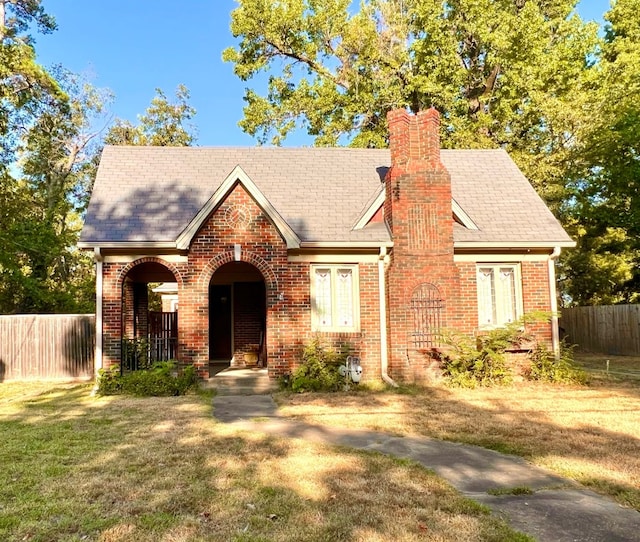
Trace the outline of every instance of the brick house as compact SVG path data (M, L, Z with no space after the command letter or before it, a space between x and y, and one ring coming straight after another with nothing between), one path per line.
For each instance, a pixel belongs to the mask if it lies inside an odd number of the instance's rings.
M299 357L301 349L316 334L328 342L347 346L362 358L363 378L407 381L423 378L428 362L425 352L437 345L441 330L451 329L472 335L518 318L526 312L556 310L555 261L562 247L575 245L504 150L440 150L438 113L433 109L412 115L400 109L388 113L390 149L310 148L231 148L105 147L79 246L94 251L97 269L97 368L121 362L123 339L152 337L148 307L150 290L159 283L176 283L180 310L170 337L176 342L171 352L182 364L194 364L203 378L208 376L211 364L265 364L273 378L291 371ZM539 339L557 348L557 321L533 328Z

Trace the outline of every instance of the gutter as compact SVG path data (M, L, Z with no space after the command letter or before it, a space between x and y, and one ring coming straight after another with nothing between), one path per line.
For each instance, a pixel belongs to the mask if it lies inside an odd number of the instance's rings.
M380 331L380 346L381 368L381 376L384 382L395 388L399 387L397 383L388 375L388 349L387 332L386 299L385 274L385 264L388 260L388 258L386 246L381 246L378 261L379 297Z
M555 246L548 260L548 272L550 299L552 317L551 315L552 347L556 360L560 359L560 348L559 327L556 280L555 267L555 263L560 255L561 253L561 246Z
M98 251L102 248L117 249L126 249L130 248L137 249L170 249L177 250L176 243L172 241L115 241L105 242L99 246L95 245L96 241L82 241L77 243L78 248L85 250L89 250L93 249Z
M94 259L96 263L96 338L94 362L94 367L95 377L97 378L99 370L103 368L103 256L100 247L94 247Z
M336 249L341 249L376 248L380 247L385 249L394 246L392 241L382 243L379 241L305 241L300 243L300 249L306 249L314 248L317 249L323 248Z
M554 247L554 252L562 247L567 248L572 248L576 246L576 241L570 241L528 242L502 241L489 242L473 241L454 241L454 248L459 249L501 249L512 250L535 249L548 249Z

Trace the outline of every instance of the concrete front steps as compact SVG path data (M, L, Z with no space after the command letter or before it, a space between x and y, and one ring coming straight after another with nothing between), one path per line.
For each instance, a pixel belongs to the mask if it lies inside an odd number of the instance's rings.
M269 394L278 388L277 381L269 379L267 368L255 367L228 367L208 379L202 386L206 389L215 389L217 395L262 395Z

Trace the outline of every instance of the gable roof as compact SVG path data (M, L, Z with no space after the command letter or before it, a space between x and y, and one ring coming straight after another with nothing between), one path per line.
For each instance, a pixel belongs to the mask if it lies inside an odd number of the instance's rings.
M242 185L275 226L286 243L288 248L300 248L300 239L251 179L246 174L240 166L236 166L233 170L217 188L212 196L176 239L176 246L180 249L187 249L194 236L209 216L224 200L238 183Z
M248 147L242 148L106 146L103 153L80 241L80 247L143 246L186 247L195 231L237 182L241 182L278 229L289 246L390 244L388 229L381 223L365 224L380 204L381 183L390 166L390 153L385 149ZM504 150L442 150L441 158L452 178L452 209L461 223L454 223L455 246L573 246L573 242Z

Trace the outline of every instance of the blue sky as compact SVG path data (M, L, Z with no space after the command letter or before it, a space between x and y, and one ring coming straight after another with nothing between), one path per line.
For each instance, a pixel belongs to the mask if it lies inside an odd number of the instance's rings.
M198 111L193 123L197 126L197 145L256 145L255 140L242 132L237 124L242 117L244 88L246 84L233 75L232 65L221 61L222 50L235 44L229 30L230 13L237 5L234 0L83 0L43 0L47 12L56 18L58 30L50 35L36 37L36 48L40 62L46 65L61 64L72 71L86 73L95 86L109 88L116 96L111 108L114 116L133 121L148 107L157 87L172 97L176 87L182 83L191 91L190 103ZM577 8L585 20L600 20L609 7L609 0L582 0ZM301 135L287 139L286 145L312 144L310 140Z

